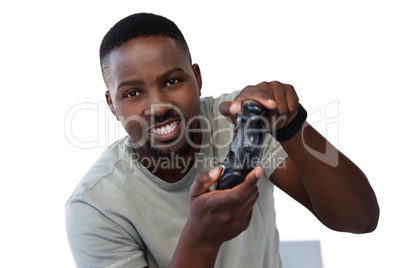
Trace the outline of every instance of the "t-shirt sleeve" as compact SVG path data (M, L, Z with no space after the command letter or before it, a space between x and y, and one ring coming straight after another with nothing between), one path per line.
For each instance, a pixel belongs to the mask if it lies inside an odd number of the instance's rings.
M280 144L280 143L273 138L271 134L267 133L266 136L264 144L261 150L260 159L260 166L262 166L264 170L265 176L269 179L272 174L278 167L288 156L286 152Z
M118 225L108 218L100 211L81 198L74 197L66 203L66 226L67 234L71 250L77 267L80 268L116 267L123 268L141 268L147 266L144 254L135 238Z

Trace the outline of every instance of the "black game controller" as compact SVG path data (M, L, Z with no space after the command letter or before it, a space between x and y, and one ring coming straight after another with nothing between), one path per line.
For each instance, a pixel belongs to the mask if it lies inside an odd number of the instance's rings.
M260 104L254 101L249 100L244 102L238 115L234 131L235 135L229 147L229 150L221 163L222 171L217 183L217 190L222 190L232 188L241 183L249 172L256 167L256 165L259 161L259 156L261 149L267 130L267 126L266 121L263 116L265 112L265 108Z

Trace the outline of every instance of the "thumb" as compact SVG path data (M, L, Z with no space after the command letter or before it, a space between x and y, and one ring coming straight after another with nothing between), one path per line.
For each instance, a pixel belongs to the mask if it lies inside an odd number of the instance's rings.
M242 102L238 100L239 101L227 101L223 102L219 105L219 109L220 113L226 116L234 116L239 112L241 108Z
M201 195L209 191L209 189L212 185L216 183L220 174L221 170L220 168L215 168L207 172L202 172L198 174L190 189L190 198L193 198Z
M240 111L241 107L241 102L235 101L224 101L226 102L222 102L219 106L219 112L223 115L230 118L230 122L231 120L233 124L236 120L236 116L239 111Z

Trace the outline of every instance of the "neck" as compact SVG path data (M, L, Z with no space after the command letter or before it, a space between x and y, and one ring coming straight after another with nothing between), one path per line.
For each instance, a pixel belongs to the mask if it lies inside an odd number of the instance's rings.
M180 181L189 171L194 164L198 154L199 150L198 148L193 148L184 156L176 156L172 154L171 157L163 159L155 159L155 164L152 170L148 168L154 175L167 182L172 183Z

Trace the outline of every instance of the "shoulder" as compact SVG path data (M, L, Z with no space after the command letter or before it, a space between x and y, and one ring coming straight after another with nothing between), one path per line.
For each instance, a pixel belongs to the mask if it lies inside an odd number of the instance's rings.
M219 111L219 107L221 103L228 101L233 101L235 97L239 94L239 91L234 91L234 92L222 95L218 97L205 97L201 98L201 119L207 121L208 125L214 130L214 128L224 128L232 126L232 125Z
M208 114L220 114L219 111L219 106L222 102L229 101L233 101L236 96L241 92L239 91L233 91L232 93L222 94L221 96L217 97L211 97L213 96L206 97L202 97L201 100L201 110L207 113Z
M127 159L128 155L127 151L128 149L127 143L129 138L125 137L115 142L107 147L104 151L100 157L92 166L84 176L79 183L71 195L70 199L80 196L89 191L93 190L100 183L104 180L112 179L115 175L120 166L128 163Z
M225 118L219 111L219 105L226 101L232 101L239 93L239 91L234 91L234 92L222 95L218 97L205 97L201 98L201 109L200 120L205 121L202 123L203 131L205 133L210 133L211 137L210 143L222 154L226 154L227 147L233 137L233 129L234 125Z

